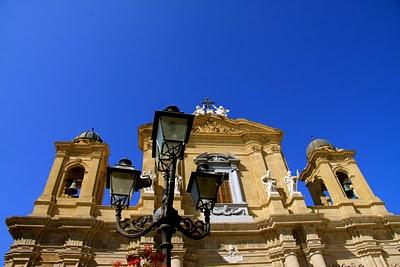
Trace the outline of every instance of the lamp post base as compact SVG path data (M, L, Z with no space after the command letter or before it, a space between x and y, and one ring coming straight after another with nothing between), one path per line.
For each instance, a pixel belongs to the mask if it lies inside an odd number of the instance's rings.
M164 224L159 227L159 229L161 236L161 242L160 247L165 257L164 260L164 265L167 267L171 267L171 253L173 246L171 241L172 235L176 232L175 227L172 226L167 224Z

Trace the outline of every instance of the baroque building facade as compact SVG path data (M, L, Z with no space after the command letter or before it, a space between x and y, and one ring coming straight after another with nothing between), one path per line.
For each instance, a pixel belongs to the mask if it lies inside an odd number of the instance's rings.
M383 202L373 192L354 159L355 151L333 147L328 141L320 139L313 140L307 147L307 164L301 173L291 174L284 157L281 144L283 135L281 130L243 119L232 119L227 117L227 110L222 107L206 110L198 106L190 140L186 147L184 159L179 161L174 206L181 215L197 218L202 216L194 207L190 196L185 190L191 173L199 163L207 163L218 171L227 173L220 189L218 201L211 215L211 235L202 240L191 240L177 233L173 237L172 265L176 267L189 266L258 266L285 267L314 266L369 267L400 266L400 217L387 211ZM103 194L105 190L109 148L94 131L85 131L69 142L55 142L56 155L45 188L34 204L33 212L27 216L6 218L6 222L14 241L5 256L5 266L111 266L114 261L126 262L126 256L143 251L146 246L157 246L160 237L155 232L134 240L123 237L115 232L115 214L112 207L102 205ZM142 175L151 177L154 183L151 187L143 189L137 205L123 211L123 217L137 218L142 215L149 215L161 205L163 183L152 156L151 123L139 127L139 146L143 152ZM297 187L299 181L305 182L315 205L307 207L304 197Z

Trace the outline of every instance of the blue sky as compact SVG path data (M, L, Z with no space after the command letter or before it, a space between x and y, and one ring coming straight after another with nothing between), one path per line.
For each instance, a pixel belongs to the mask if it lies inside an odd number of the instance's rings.
M54 141L71 140L82 130L94 127L111 149L110 164L125 156L132 158L136 166L140 167L141 155L138 149L137 130L140 125L152 121L154 111L174 103L188 113L206 96L231 109L230 117L245 118L282 129L285 133L283 144L285 156L291 169L302 169L305 165L305 149L312 136L326 138L336 146L356 150L358 163L374 192L385 201L390 211L399 214L398 195L400 181L398 177L400 69L400 3L396 1L260 1L228 0L178 1L136 1L132 0L110 1L40 1L6 0L0 2L0 110L1 140L0 169L2 173L2 187L0 217L2 221L8 216L29 214L37 197L41 194L55 154ZM4 255L11 242L5 223L0 223L0 254Z

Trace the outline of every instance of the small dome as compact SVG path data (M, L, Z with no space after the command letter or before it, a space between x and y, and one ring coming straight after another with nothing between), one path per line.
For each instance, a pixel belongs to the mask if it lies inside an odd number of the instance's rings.
M311 141L307 147L306 152L307 158L316 150L322 148L329 148L333 149L333 146L327 140L323 139L315 139Z
M100 136L100 135L95 132L93 128L90 130L84 131L80 133L77 137L74 138L74 141L84 140L88 140L89 141L103 143L103 141Z

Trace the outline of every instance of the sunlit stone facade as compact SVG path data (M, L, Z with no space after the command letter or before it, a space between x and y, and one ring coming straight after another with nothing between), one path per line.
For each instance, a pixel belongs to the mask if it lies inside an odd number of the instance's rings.
M196 217L201 216L194 208L191 198L185 191L191 173L199 163L205 162L228 174L221 197L212 214L212 234L201 241L191 240L177 233L173 238L174 243L172 265L177 267L182 266L315 266L319 267L330 266L400 266L400 217L389 213L382 202L373 192L354 159L355 151L335 148L324 140L314 140L307 149L307 165L299 175L289 173L281 145L283 134L280 130L243 119L229 119L226 114L211 112L198 112L184 159L178 164L178 175L182 178L176 189L174 205L181 215ZM136 240L130 240L119 235L115 230L113 207L101 205L106 184L106 170L108 163L109 147L93 132L88 131L69 142L57 142L55 159L43 192L34 204L33 211L30 215L21 217L10 217L6 221L14 241L5 257L5 266L110 266L115 260L126 262L126 255L142 251L146 245L156 246L160 237L154 232ZM157 173L155 162L151 155L151 123L139 127L139 142L143 155L142 171L152 176L154 183L152 187L142 191L138 205L122 212L125 218L151 214L160 205L163 186L161 173ZM314 200L315 206L306 206L302 193L297 191L297 180L305 182ZM74 197L68 196L66 189L75 188Z

